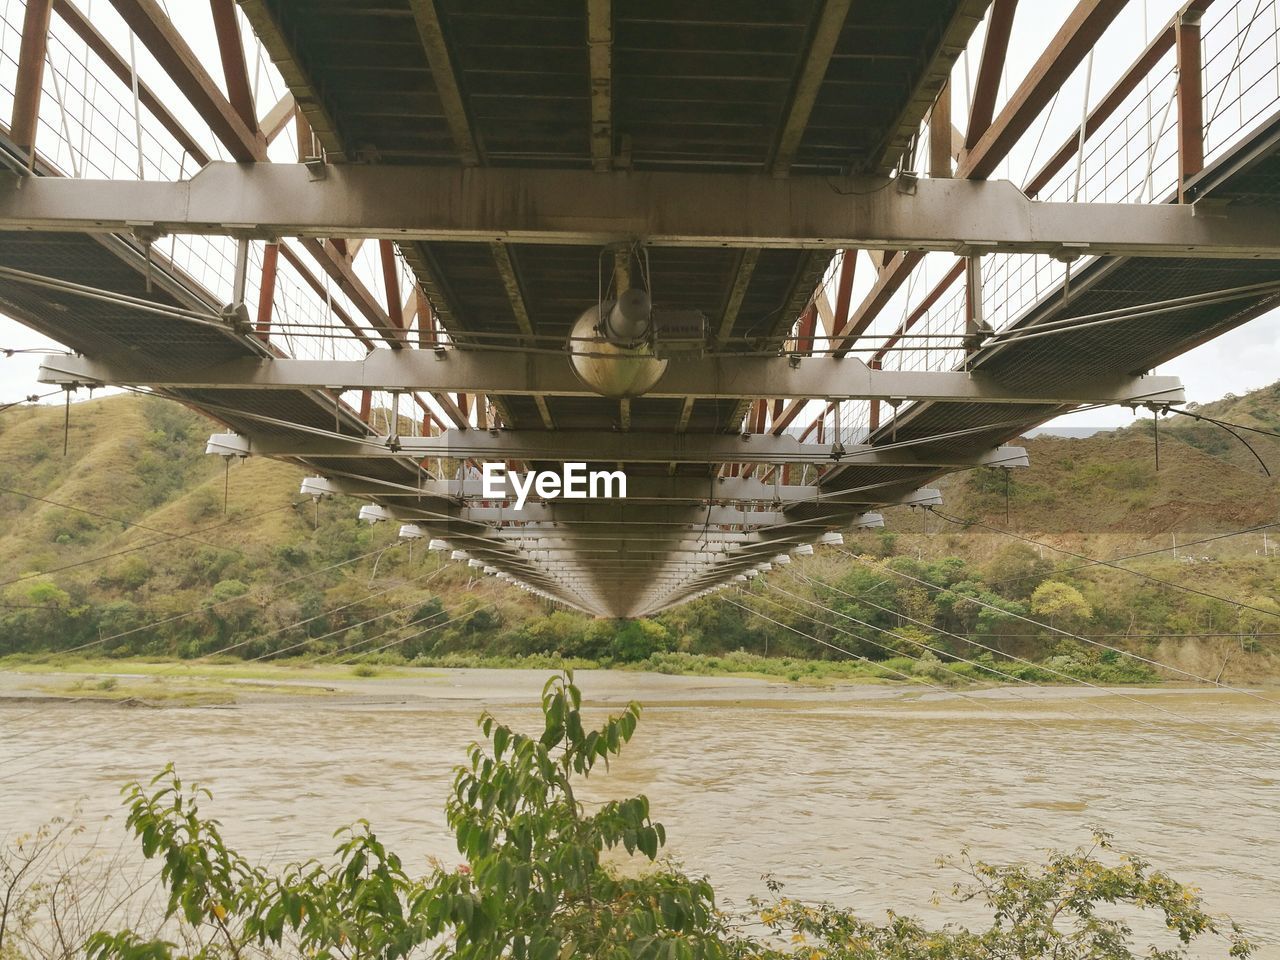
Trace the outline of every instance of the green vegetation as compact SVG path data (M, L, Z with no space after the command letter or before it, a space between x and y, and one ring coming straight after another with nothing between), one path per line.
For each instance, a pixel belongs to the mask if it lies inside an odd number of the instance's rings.
M881 924L845 906L805 903L785 897L777 883L741 917L718 909L711 883L661 856L667 835L642 794L588 806L577 799L584 782L609 766L635 734L641 711L637 703L589 728L572 674L551 677L542 694L542 728L526 735L486 713L479 721L483 737L457 771L445 812L463 862L414 877L363 820L342 831L334 857L268 871L225 845L218 822L200 815L206 792L183 783L171 767L150 783L126 787L129 826L147 859L158 865L163 917L124 918L110 897L86 897L81 868L66 869L54 884L39 869L58 833L29 838L0 854L0 958L86 955L92 960L215 960L255 956L395 960L414 957L466 960L865 960L989 960L993 958L1176 960L1217 948L1221 956L1248 957L1252 947L1232 921L1208 914L1197 892L1136 856L1112 853L1108 836L1098 834L1091 848L1051 853L1044 864L993 865L964 854L948 863L959 872L954 897L985 909L987 926L929 928L895 911ZM69 900L100 908L81 926L49 928ZM1158 943L1136 944L1133 920L1145 913L1159 921Z
M1238 681L1276 675L1280 612L1280 562L1260 556L1261 535L1219 541L1175 555L1165 552L1125 563L1134 570L1238 601L1218 601L1012 540L988 527L954 524L928 514L890 513L890 531L847 535L854 559L828 550L762 578L731 598L747 609L710 597L647 620L614 623L559 610L416 546L395 543L393 526L358 524L356 500L296 503L300 474L288 465L253 459L230 468L201 453L209 425L180 406L128 395L73 406L68 458L61 458L60 409L14 409L0 417L0 664L52 656L183 661L232 658L249 663L306 661L349 677L349 660L380 672L399 664L552 668L565 664L651 669L675 673L736 673L796 680L960 682L1150 682L1161 678L1134 656L1171 663L1194 675ZM1093 556L1112 556L1272 520L1280 514L1280 492L1251 459L1220 461L1200 422L1170 420L1159 474L1154 470L1149 425L1085 440L1031 440L1032 469L1012 473L1009 508L1012 527ZM1004 526L1004 473L978 470L943 480L948 515ZM1280 387L1205 410L1268 425L1280 420ZM1280 457L1280 445L1262 441L1263 457Z
M326 664L298 658L247 663L233 658L192 660L127 658L111 659L59 654L20 654L0 659L0 669L17 673L61 674L148 679L163 678L172 680L207 679L230 682L249 681L296 683L315 683L373 676L385 679L409 676L409 672L384 665L370 669L369 664L344 665Z

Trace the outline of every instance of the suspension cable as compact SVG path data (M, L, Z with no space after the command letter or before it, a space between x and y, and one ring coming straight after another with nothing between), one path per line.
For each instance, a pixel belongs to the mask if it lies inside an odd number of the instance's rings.
M1228 539L1274 528L1280 525L1280 521L1257 525L1241 530L1211 536L1174 546L1155 548L1112 558L1111 562L1119 562L1127 560L1143 558L1169 552L1176 549L1183 549L1224 539ZM1003 578L987 583L991 587L1035 578L1041 575L1033 573L1016 577ZM1060 568L1055 574L1067 573L1097 565L1104 561L1091 560L1086 563Z
M483 606L464 613L447 621L433 625L408 637L398 638L371 651L367 651L359 656L378 652L398 643L403 643L471 615L481 609L485 609L497 605L495 600ZM69 744L62 742L60 743L51 743L26 753L0 760L0 765L44 753ZM45 760L8 774L0 775L0 783L39 768L49 761ZM374 637L349 646L329 655L336 655L357 646L361 643L378 638ZM110 726L109 729L116 729L123 725L123 720ZM336 665L345 665L355 658L353 657ZM320 663L322 658L316 657L309 662ZM215 651L205 656L214 656L223 651ZM382 636L396 628L392 627L378 636ZM308 660L304 659L299 663L306 664Z
M957 592L948 587L938 585L887 566L879 567L849 552L835 548L839 552L864 565L890 572L897 576L989 609L994 610L1005 616L1011 617L1034 625L1050 631L1118 654L1154 667L1158 667L1213 686L1216 682L1194 673L1177 668L1126 650L1040 622L1033 618L1003 609L981 599Z
M783 610L806 619L819 626L827 627L845 635L850 636L865 642L874 642L867 638L841 628L837 625L826 623L809 614L807 614L802 611L792 609L783 604L770 600L766 597L761 597L767 602L769 602ZM1168 711L1163 711L1171 714L1178 719L1192 725L1207 726L1216 732L1223 733L1230 737L1242 739L1250 743L1268 750L1273 749L1268 745L1257 741L1244 735L1214 727L1201 721ZM1108 709L1101 705L1093 702L1085 701L1089 706L1111 717L1127 722L1134 723L1142 727L1153 728L1159 730L1155 725L1148 721L1136 716L1122 714ZM1256 780L1263 785L1270 785L1272 781L1272 777L1260 775L1248 770L1243 770L1244 773ZM1069 716L1088 722L1089 718L1085 717L1066 708L1061 707ZM900 636L884 629L846 616L846 618L873 628L890 634L896 636ZM1026 702L1038 703L1031 698L1019 695L1016 690L1009 690L1010 694ZM1167 748L1167 743L1163 741L1156 741L1149 737L1142 738L1152 743L1162 749ZM1082 683L1086 686L1094 687L1095 685L1091 684L1078 678L1073 678L1068 675L1062 675L1074 682ZM1040 688L1041 686L1030 681L1024 680L1021 678L1011 677L1014 679L1029 686ZM1133 700L1141 706L1145 706L1154 708L1155 705L1146 703L1135 698L1126 698ZM1104 694L1112 694L1116 692L1104 687L1095 687L1100 692ZM819 604L815 604L811 601L806 601L822 609L839 614L839 612L831 608L826 608ZM780 625L788 629L795 629L776 621L771 621ZM902 639L906 639L919 644L919 641L903 636ZM1235 798L1244 802L1244 798L1238 796ZM757 616L761 615L756 611L752 610ZM953 654L948 654L948 656L956 656ZM903 655L899 652L895 651L899 655ZM955 691L947 691L951 692L959 693ZM787 591L779 591L785 593ZM918 658L915 662L919 662Z
M337 607L275 629L265 634L260 634L246 641L240 641L203 655L190 662L195 662L230 652L245 643L263 639L298 627L370 600L376 597L416 582L421 576L405 583L398 584L384 590L373 593ZM144 625L114 636L101 638L66 650L52 651L57 654L65 654L110 641L124 635L165 623L188 617L230 603L244 599L247 593L210 604L204 605L155 623ZM393 543L374 551L274 585L267 585L248 592L256 592L261 589L276 589L287 584L375 555L379 556L398 544ZM11 724L43 712L45 708L38 708L10 720ZM59 701L59 705L94 699L90 697L75 697L64 701ZM157 672L153 677L160 677L172 675L179 671L175 670ZM244 662L254 662L262 657ZM356 625L349 625L346 629Z
M901 612L876 603L865 596L852 594L824 581L819 581L798 573L793 574L809 584L819 586L848 598L868 605L880 611L901 617L927 629L933 630L943 635L975 645L990 653L1008 657L1037 668L1056 672L1040 664L1003 652L973 640L968 636L962 636L932 625ZM1208 680L1209 683L1221 689L1253 698L1280 707L1280 701L1245 688L1223 683L1218 680ZM1156 665L1168 670L1178 672L1170 665L1155 661L1150 661ZM1108 651L1116 649L1108 647ZM988 635L994 637L1000 635Z
M912 683L928 687L937 691L973 702L988 710L999 709L979 698L973 697L923 678L871 660L866 657L770 617L748 606L733 600L724 594L716 594L716 598L821 645L878 669L898 676ZM1017 718L1051 733L1055 732L1051 728L1032 719Z
M253 663L269 658L275 658L298 647L317 642L385 618L422 602L419 598L364 620L339 627L317 636L309 636L286 647L264 653L256 657L245 659L244 663ZM264 634L260 634L241 644L259 641L351 607L366 603L375 598L412 585L425 578L428 582L447 567L442 566L434 570L420 575L407 581L392 586L312 617L277 629ZM235 648L231 647L217 652L222 653ZM214 654L203 655L200 659L206 659Z
M207 604L105 637L68 648L52 652L59 654L71 653L116 640L142 631L169 624L242 599L246 596L266 591L273 592L283 587L362 560L396 546L392 544L284 580L252 587L244 594Z
M1267 436L1280 438L1280 434L1232 423L1174 407L1169 407L1169 411L1175 414L1210 423L1217 426L1238 439L1249 451L1259 463L1267 477L1271 477L1271 472L1267 465L1257 451L1237 430L1249 430Z
M325 639L380 620L398 613L422 602L416 598L411 601L355 623L345 625L315 637L308 637L304 644ZM210 657L225 654L259 640L260 636L254 636L237 642L221 649L204 655L200 659L206 660ZM366 602L379 594L373 594L361 599L358 603ZM407 586L407 582L398 586ZM380 591L384 593L391 591Z
M1039 687L1039 685L975 660L971 660L938 647L931 646L918 639L863 621L844 612L792 593L763 578L762 582L768 588L819 609L836 615L864 627L913 644L932 654L949 657L1007 680ZM845 631L833 624L826 624L816 618L773 601L766 597L762 598L794 614L802 616L875 646L895 656L910 656L900 650L850 631ZM803 578L812 583L818 582Z
M855 595L834 586L797 573L796 575L810 584L819 586L850 599L869 605L880 611L899 616L917 625L948 637L968 643L994 655L1005 656L1024 664L1088 686L1096 686L1086 681L1069 675L1043 664L1038 664L1025 658L1005 653L985 644L980 643L965 636L945 630L896 610L892 610L864 597ZM1214 681L1208 681L1216 686L1234 693L1246 695L1270 704L1280 706L1280 701L1264 696L1253 691ZM856 621L874 629L879 629L868 623ZM1174 668L1164 664L1157 664L1172 671ZM1098 685L1097 689L1106 689ZM856 619L843 614L850 619Z
M175 533L144 541L127 548L59 566L25 574L5 581L0 581L0 588L14 584L125 555L180 539L189 539L206 546L242 555L243 551L237 548L224 546L200 539L190 534ZM291 503L254 514L225 520L199 528L194 532L198 533L243 523L285 510L297 508L298 503Z
M227 653L259 638L257 637L251 637L247 639L234 642L216 650L207 653L203 655L199 659L204 660ZM54 743L50 743L41 748L11 757L0 760L0 766L10 763L16 760L23 759L30 756L36 755L66 744ZM351 624L336 632L342 632L364 624L388 615L392 612L396 612L414 604L412 603L401 606L392 611L385 613L378 617L371 618L356 624ZM165 671L161 671L152 676L160 677L171 675L178 672L176 668L173 670ZM367 602L367 600L389 591L380 591L354 602L356 603ZM44 708L24 714L20 717L15 719L20 719L31 716L37 713L41 713L44 709L48 709L51 705L47 705ZM287 625L284 629L289 629L295 627L301 623L306 621L299 621L298 623ZM80 697L65 702L74 702L91 698ZM399 544L393 544L389 546L381 549L383 550L374 552L382 552ZM407 583L397 584L397 588L403 587L408 585ZM343 609L354 604L347 604L342 607L335 609ZM6 776L0 778L0 782L10 778ZM309 640L314 639L323 639L323 637L309 638ZM237 600L242 599L241 597L231 598ZM118 722L112 728L120 726ZM415 599L414 603L422 602ZM410 584L415 581L409 581ZM26 768L30 770L35 768ZM422 579L420 577L415 579ZM203 609L209 609L206 607Z
M394 645L404 643L428 633L473 615L481 610L485 610L496 606L496 600L465 612L443 622L432 625L423 630L409 636L395 639L372 650L363 651L359 654L338 662L337 666L352 663L356 658L378 653ZM361 641L342 650L336 651L328 656L336 656L361 644L377 638L375 637L365 641Z
M0 404L0 414L12 408L28 403L37 403L41 400L63 393L64 391L60 389L45 394L28 396L16 401ZM14 351L7 350L3 351L6 355L16 352L26 352L24 351Z
M440 622L430 623L435 619L446 614L443 609L420 617L416 616L401 624L393 624L372 637L366 637L327 653L317 653L311 662L317 664L326 663L326 658L335 657L364 644L373 642L398 631L426 624L429 631L444 626L466 616L466 613ZM346 665L364 654L359 654L347 660L333 662L335 666ZM391 643L404 642L422 634L416 633L408 637L394 639Z
M1059 547L1055 547L1029 537L996 527L979 520L966 520L948 515L940 511L935 507L927 507L930 511L948 522L964 526L978 526L1017 540L1037 546L1044 547L1074 558L1121 571L1148 581L1227 604L1238 608L1247 609L1273 617L1280 618L1279 613L1241 601L1229 599L1210 592L1191 587L1118 565L1114 562L1090 557Z
M54 507L121 524L125 529L134 528L163 535L167 538L175 538L192 539L206 546L221 548L218 544L200 540L191 534L181 534L125 519L119 516L103 513L54 500L44 496L8 487L0 486L0 494L9 494L40 502ZM224 524L216 524L209 528L213 528ZM289 506L298 506L295 502ZM199 527L196 532L200 532Z

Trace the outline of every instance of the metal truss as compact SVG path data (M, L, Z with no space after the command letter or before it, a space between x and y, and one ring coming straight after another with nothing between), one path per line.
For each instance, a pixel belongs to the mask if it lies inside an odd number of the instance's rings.
M325 434L294 440L266 435L250 438L234 434L216 434L210 441L210 452L231 456L260 456L307 459L396 457L602 463L622 462L635 463L834 463L879 466L934 468L990 466L1018 467L1028 465L1026 450L1017 446L1001 446L995 449L933 452L916 448L923 442L879 445L805 443L789 436L577 431L448 430L437 437L402 436L383 442Z
M937 489L923 488L898 496L881 492L857 500L858 492L825 492L816 484L767 483L753 478L729 477L709 478L636 476L628 478L627 499L631 502L657 501L664 502L688 501L700 503L756 503L785 505L812 502L897 504L918 507L941 504L941 495ZM362 479L310 477L304 480L301 491L304 495L321 496L340 494L348 496L402 499L438 498L459 501L484 500L511 500L516 496L508 478L504 477L496 484L502 493L496 498L486 493L482 480L424 480L419 487ZM530 502L541 502L535 491L529 494Z
M218 364L176 363L164 370L124 360L102 361L70 356L49 358L40 368L40 382L64 385L122 385L201 390L306 389L497 393L532 396L598 396L574 374L563 356L467 351L373 350L361 361L306 360L251 358ZM992 376L976 371L893 371L874 369L855 357L740 357L729 355L674 360L647 397L684 399L692 397L849 400L872 399L895 403L910 400L1023 404L1148 403L1170 404L1186 402L1181 380L1169 376L1073 378L1031 386L1005 386Z
M300 164L213 162L185 182L131 182L7 176L0 186L0 229L108 233L150 232L228 235L272 240L283 236L445 241L604 245L638 240L660 246L941 251L967 255L994 253L1042 253L1070 260L1086 255L1280 258L1280 210L1269 207L1214 207L1208 216L1194 205L1033 202L1010 182L954 179L777 178L764 174L625 172L355 165L315 168Z

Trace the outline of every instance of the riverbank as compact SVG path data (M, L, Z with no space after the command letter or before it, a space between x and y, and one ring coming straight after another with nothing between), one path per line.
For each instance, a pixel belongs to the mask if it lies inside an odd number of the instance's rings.
M0 658L0 696L177 705L218 705L267 696L314 696L382 693L393 680L430 681L448 672L502 672L543 674L567 667L623 677L622 684L634 687L638 675L746 680L792 687L866 686L928 691L980 688L995 685L1093 682L1150 685L1159 679L1140 665L1087 671L1088 676L1074 678L1064 670L1009 663L986 666L899 657L883 661L855 660L832 661L766 657L739 652L720 656L665 653L635 663L613 664L540 655L508 657L456 655L411 663L388 657L348 664L328 664L305 658L261 662L130 658L96 658L71 655L22 655Z
M344 704L408 704L439 701L535 703L548 673L571 665L583 679L594 701L604 705L636 699L646 703L809 701L851 702L922 699L1041 701L1112 693L1110 687L1088 682L978 681L959 675L944 682L898 670L891 665L818 661L773 660L775 673L754 669L761 658L741 657L677 657L674 665L685 670L640 669L637 665L604 669L588 662L569 663L545 657L489 659L489 663L442 664L430 666L383 664L329 665L306 660L261 663L67 657L13 657L0 659L0 701L65 702L148 707L210 707L268 703L300 698L332 700ZM1122 685L1134 694L1206 692L1210 685L1164 681Z

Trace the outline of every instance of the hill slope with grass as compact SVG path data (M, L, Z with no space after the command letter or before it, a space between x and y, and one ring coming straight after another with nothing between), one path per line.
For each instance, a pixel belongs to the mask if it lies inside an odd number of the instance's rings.
M1149 417L1125 429L1099 433L1084 439L1043 436L1023 440L1030 456L1030 468L1008 471L1008 520L1015 526L1040 533L1137 534L1215 532L1268 522L1280 516L1280 438L1236 430L1255 452L1221 426L1172 413L1161 418L1157 429ZM981 469L952 476L942 482L948 514L1006 523L1006 479L1004 470ZM1189 412L1280 434L1280 383L1241 397L1230 397L1212 404L1188 407Z
M413 651L414 632L447 619L455 620L420 639L457 643L506 621L523 622L543 613L521 593L502 589L427 551L397 543L395 526L359 524L357 501L338 498L316 504L297 495L302 472L289 464L254 458L228 467L202 451L213 424L175 403L137 396L115 396L72 405L64 457L62 408L43 407L11 410L0 418L0 649L8 652L81 647L91 653L197 656L221 650L251 658L295 643L297 651L357 653L400 641Z
M422 548L396 543L394 525L357 523L358 502L340 498L316 504L297 495L303 470L255 458L229 467L202 451L213 424L176 404L139 396L115 396L72 405L65 456L62 407L19 408L0 415L0 653L34 656L57 650L96 655L366 658L481 665L560 655L593 662L633 662L674 672L725 671L786 675L1003 679L1024 669L1037 682L1081 676L1113 681L1154 679L1156 674L1130 653L1200 675L1257 678L1275 673L1280 625L1280 559L1263 555L1262 531L1234 534L1280 520L1280 485L1241 442L1217 426L1176 415L1160 420L1160 470L1156 470L1152 421L1079 440L1043 436L1026 441L1032 467L1017 471L976 470L942 479L945 504L935 515L891 508L886 531L849 534L847 551L828 551L762 578L730 602L711 597L649 620L617 625L557 610ZM1193 411L1269 430L1280 424L1279 385ZM1265 464L1280 473L1280 440L1246 434ZM1123 557L1138 551L1148 555L1109 566L1079 559ZM815 660L855 660L839 669ZM1267 543L1279 554L1280 526Z

